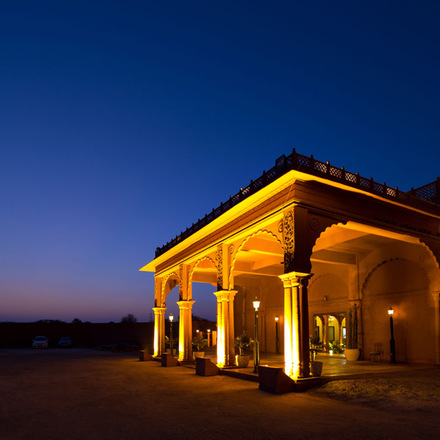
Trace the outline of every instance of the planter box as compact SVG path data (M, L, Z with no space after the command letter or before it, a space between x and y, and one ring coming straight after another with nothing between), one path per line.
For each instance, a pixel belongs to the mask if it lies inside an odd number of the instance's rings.
M276 394L286 393L293 391L295 383L291 378L284 373L283 368L279 367L263 366L260 365L258 368L259 384L259 389Z
M219 368L213 363L212 363L210 358L198 357L196 359L196 373L197 375L206 376L210 376L219 374Z
M167 353L168 354L162 354L161 365L163 367L170 367L177 366L178 364L178 362L176 358Z
M139 361L152 361L153 359L152 355L151 355L145 350L140 350L139 353Z

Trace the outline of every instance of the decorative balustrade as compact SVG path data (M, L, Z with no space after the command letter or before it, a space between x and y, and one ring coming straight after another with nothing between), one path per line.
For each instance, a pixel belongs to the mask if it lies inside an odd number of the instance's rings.
M265 172L256 180L252 180L248 186L242 189L236 194L206 215L162 247L156 248L155 257L158 257L197 231L201 229L240 202L274 181L289 171L294 170L321 177L372 193L377 194L389 199L396 199L401 202L422 208L434 203L440 205L440 179L417 189L413 189L409 192L403 192L396 188L389 187L384 183L379 183L361 176L357 173L347 172L344 167L338 168L328 162L324 163L317 160L312 156L308 157L300 154L293 149L292 153L288 156L283 155L277 159L274 167Z

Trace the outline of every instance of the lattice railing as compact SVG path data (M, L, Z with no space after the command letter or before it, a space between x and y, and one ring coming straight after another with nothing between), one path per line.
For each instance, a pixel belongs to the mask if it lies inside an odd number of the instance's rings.
M349 172L342 168L335 167L328 162L317 161L313 156L308 157L300 154L293 150L291 156L282 156L276 160L275 166L263 174L257 179L224 202L173 239L163 246L156 249L155 257L159 256L202 228L245 199L291 170L296 170L335 181L392 199L396 199L400 202L423 207L428 202L440 204L440 178L434 182L409 192L403 192L396 188L391 187L360 176L356 173Z
M439 204L440 202L440 178L433 182L416 189L411 189L411 194L415 195L415 196L420 198L426 200Z

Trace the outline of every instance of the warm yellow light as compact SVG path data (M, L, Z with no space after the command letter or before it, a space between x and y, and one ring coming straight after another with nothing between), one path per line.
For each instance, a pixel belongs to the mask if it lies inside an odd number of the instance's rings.
M155 319L154 328L154 356L158 356L159 354L159 320L156 315Z
M171 314L170 313L169 318L170 322L173 322L173 315Z
M224 343L225 343L223 327L219 326L218 330L217 343L217 366L223 368L225 365L226 361L225 348Z
M388 310L388 314L390 315L393 315L394 312L391 306L390 307Z
M299 362L300 357L299 350L300 346L299 341L299 307L297 291L299 284L296 280L307 274L303 274L296 272L294 276L291 274L284 274L279 276L284 286L284 313L283 317L284 335L284 356L285 364L284 368L285 374L296 380L299 375L299 371L300 367Z
M278 322L279 320L279 316L275 316L275 321Z
M206 331L209 333L212 331L209 329Z
M253 300L253 306L256 311L258 311L258 309L260 306L260 301L257 300L257 298L254 302Z

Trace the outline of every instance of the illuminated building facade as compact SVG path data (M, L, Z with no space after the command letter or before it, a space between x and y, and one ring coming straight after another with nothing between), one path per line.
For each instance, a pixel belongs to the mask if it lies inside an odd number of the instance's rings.
M440 270L440 180L408 192L402 192L345 170L294 152L277 160L275 166L157 251L154 259L140 270L155 272L155 356L160 356L165 350L165 315L167 296L175 286L179 285L179 361L192 360L192 282L210 283L217 300L217 365L230 367L235 361L234 337L245 332L253 338L254 320L253 300L257 297L261 303L259 311L259 338L261 352L276 353L275 316L279 327L279 351L284 354L285 373L293 377L307 377L309 373L309 336L317 334L327 350L345 345L349 309L357 314L356 336L362 357L366 359L377 341L382 343L382 361L390 357L388 312L390 305L394 311L394 330L397 358L401 362L440 363Z

